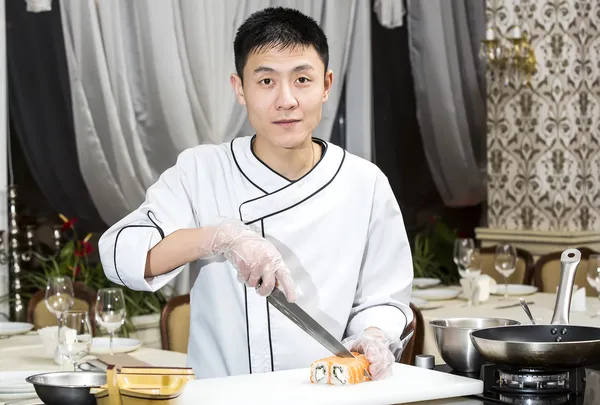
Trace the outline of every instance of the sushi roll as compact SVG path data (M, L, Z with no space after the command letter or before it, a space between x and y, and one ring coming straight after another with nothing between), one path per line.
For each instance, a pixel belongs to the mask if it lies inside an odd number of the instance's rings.
M311 370L310 379L311 383L318 384L329 384L330 373L329 375L330 368L329 364L325 359L324 359L313 362L311 365Z
M312 383L336 385L346 385L357 384L368 380L364 370L369 368L369 364L363 354L353 353L357 358L343 358L335 356L315 361L311 365L311 374L310 379Z

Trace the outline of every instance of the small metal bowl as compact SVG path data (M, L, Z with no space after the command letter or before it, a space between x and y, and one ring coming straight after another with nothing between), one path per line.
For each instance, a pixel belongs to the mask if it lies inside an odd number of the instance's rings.
M433 329L436 345L443 360L455 371L468 373L479 372L481 367L485 362L483 358L476 349L471 340L470 336L471 332L484 328L517 325L521 324L518 321L504 318L475 317L473 318L451 318L434 320L429 322Z
M66 404L89 405L96 405L96 399L94 395L90 394L90 388L95 387L99 387L105 384L107 380L106 373L100 372L92 372L81 371L77 372L54 372L38 374L27 377L26 381L34 385L37 394L44 404L49 405L62 405Z

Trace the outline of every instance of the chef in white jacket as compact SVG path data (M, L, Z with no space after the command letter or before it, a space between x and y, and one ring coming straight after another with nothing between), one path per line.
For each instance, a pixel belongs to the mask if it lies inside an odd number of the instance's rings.
M409 303L413 273L411 254L400 209L385 175L375 165L311 135L318 125L334 76L328 68L328 43L317 22L295 10L269 7L250 16L238 30L234 44L236 71L230 81L238 101L247 108L248 118L257 134L217 145L199 145L182 152L175 163L147 191L145 202L102 234L99 244L102 262L107 278L130 289L156 291L178 275L187 262L200 271L190 293L191 309L188 361L198 379L308 367L313 360L332 355L265 300L275 285L352 350L366 354L374 380L388 377L408 338L400 339L413 318Z

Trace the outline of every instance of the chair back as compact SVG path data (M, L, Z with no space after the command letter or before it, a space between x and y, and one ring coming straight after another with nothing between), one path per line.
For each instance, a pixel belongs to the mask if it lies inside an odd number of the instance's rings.
M162 349L176 352L187 353L189 337L190 323L190 294L172 297L165 305L161 313L160 325Z
M543 255L536 261L534 273L535 283L541 292L556 293L560 280L560 258L563 251L557 251ZM587 282L588 260L590 255L600 253L585 247L579 247L578 249L581 253L581 259L576 272L574 283L579 288L586 287L586 295L591 296L598 296L598 291Z
M508 279L508 284L522 284L531 285L534 281L533 272L534 274L534 262L533 257L530 252L520 248L516 248L517 256L517 267L515 271ZM480 248L481 260L481 273L490 276L499 284L505 283L504 276L495 269L495 246Z
M35 293L28 302L27 315L27 322L33 324L35 329L40 329L46 327L59 325L56 317L50 312L45 303L45 290L40 290ZM95 310L96 292L82 282L78 281L73 284L74 296L75 294L72 310L85 310L89 312L90 321L92 329L92 333L95 335L96 328L95 315Z

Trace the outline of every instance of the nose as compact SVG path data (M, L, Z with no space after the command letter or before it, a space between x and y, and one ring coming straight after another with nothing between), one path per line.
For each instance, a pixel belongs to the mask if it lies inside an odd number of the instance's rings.
M298 102L294 95L292 90L289 85L285 85L280 86L276 101L276 108L279 110L289 110L295 108L298 104Z

